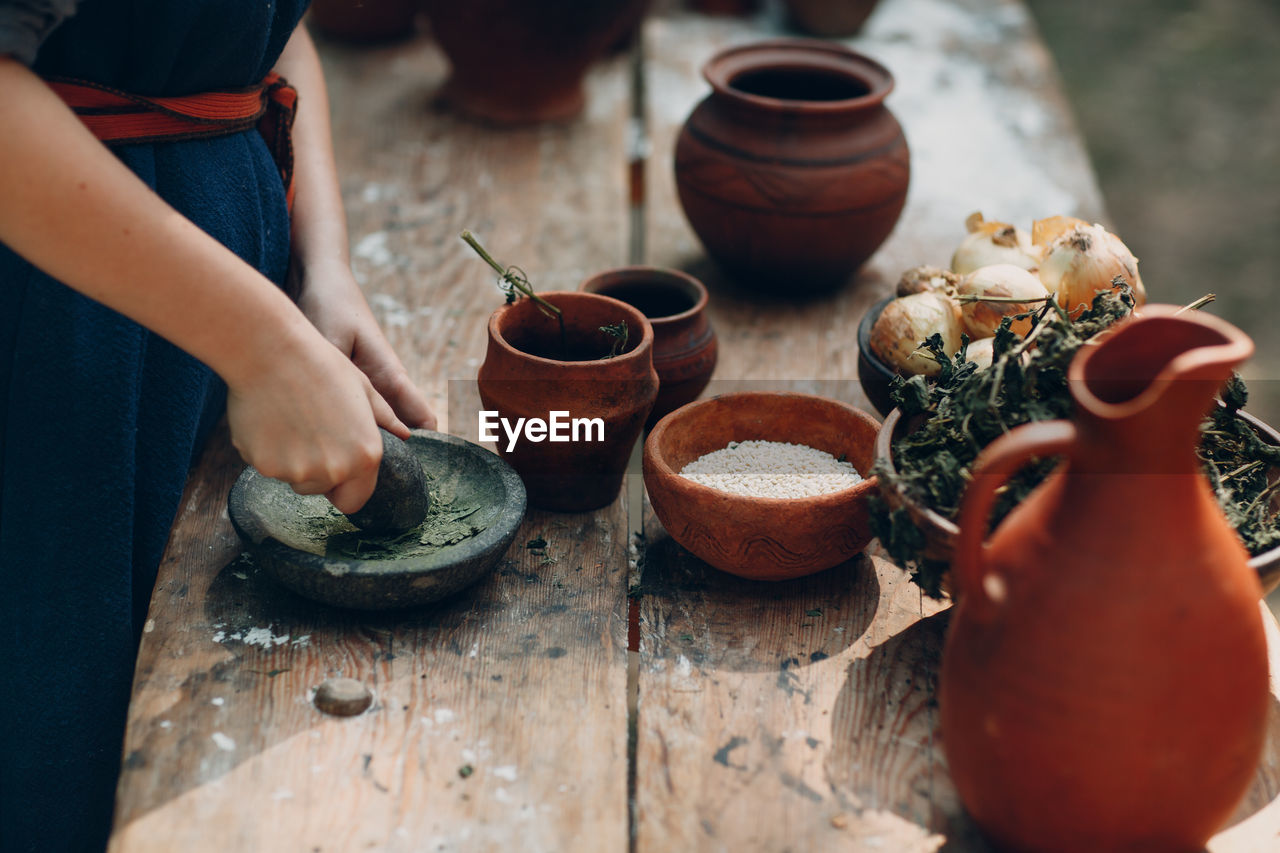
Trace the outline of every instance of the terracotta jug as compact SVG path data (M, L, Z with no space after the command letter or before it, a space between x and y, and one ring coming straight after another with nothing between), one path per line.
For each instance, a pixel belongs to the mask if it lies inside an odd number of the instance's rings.
M553 412L562 412L569 421L566 441L557 441L548 433L541 438L525 437L510 447L503 429L497 429L499 454L522 476L530 505L543 509L570 512L591 510L611 503L619 494L631 452L657 395L659 381L652 362L653 328L638 310L618 300L592 293L549 292L538 294L563 312L569 357L561 353L558 321L543 314L532 300L524 298L500 308L490 316L488 349L477 379L483 407L514 425L519 418L551 421ZM628 348L612 358L601 357L610 350L610 340L599 327L622 322L628 324ZM604 429L582 428L575 434L572 420L602 420Z
M731 48L714 56L702 69L713 90L687 118L676 143L674 166L679 198L688 220L709 254L737 280L790 294L827 291L843 283L886 240L904 207L909 179L909 152L901 127L883 103L893 86L891 72L873 60L830 41L786 38Z
M707 290L698 279L678 270L644 266L632 266L605 271L585 280L579 288L584 291L603 294L620 300L638 309L649 319L654 331L653 362L660 381L658 396L646 424L650 427L668 413L696 399L708 384L717 362L717 340L706 313L708 298Z
M1016 429L990 445L979 458L959 516L960 531L952 571L959 595L944 648L939 695L944 746L956 788L972 817L994 840L1011 848L1042 851L1198 850L1230 815L1250 783L1263 745L1269 678L1259 604L1260 586L1244 548L1219 509L1196 455L1198 426L1233 367L1253 353L1253 343L1240 330L1211 315L1149 305L1098 344L1081 349L1068 370L1077 412L1074 421L1035 422ZM999 525L983 549L984 528L998 487L1030 457L1063 456L1062 465Z

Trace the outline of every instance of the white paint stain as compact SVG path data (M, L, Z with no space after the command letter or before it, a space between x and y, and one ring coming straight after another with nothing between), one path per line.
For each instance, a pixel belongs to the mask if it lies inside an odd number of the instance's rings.
M222 707L225 703L225 699L221 697L216 697L210 700L210 702L213 706Z
M286 788L277 788L272 794L272 799L275 801L280 801L292 799L294 798L294 793L290 790Z
M145 622L143 632L146 633L152 633L155 629L155 619L149 619Z
M478 655L478 641L474 641L472 646L467 657L472 658L476 658Z
M215 732L210 736L216 746L223 751L233 751L236 747L235 741L230 737L220 732Z
M435 723L443 725L455 721L456 715L452 709L440 708L433 712Z
M216 643L239 642L251 646L259 646L267 651L290 642L290 634L276 635L271 631L271 626L243 629L229 633L224 630L217 631L211 639ZM304 645L311 635L306 635L293 641L295 645Z
M493 768L492 772L494 776L508 782L515 782L517 778L517 767L514 765L504 765Z

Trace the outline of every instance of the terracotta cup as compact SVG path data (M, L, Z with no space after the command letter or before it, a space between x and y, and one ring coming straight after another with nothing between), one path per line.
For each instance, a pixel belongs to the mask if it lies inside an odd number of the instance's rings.
M522 476L530 505L544 509L570 512L591 510L613 502L620 490L629 458L658 393L658 377L652 362L654 330L641 312L623 302L594 293L552 292L538 294L563 312L568 353L562 350L559 324L527 297L497 309L489 318L488 349L477 380L483 409L514 425L521 418L550 422L559 411L569 440L556 441L550 432L539 440L528 435L511 444L503 429L496 430L499 454ZM629 338L626 350L611 358L604 358L612 341L599 327L626 323ZM590 422L599 418L602 427L597 430Z
M586 101L582 81L588 68L637 25L648 0L498 0L423 0L437 42L450 61L453 70L442 94L451 105L469 115L500 124L519 124L571 119L580 113Z
M889 71L873 60L835 43L818 40L788 39L744 45L720 52L702 70L713 91L692 112L680 132L675 151L675 175L680 200L689 222L711 256L737 280L792 292L829 290L847 281L888 236L904 207L909 179L909 152L901 127L883 103L894 83Z
M350 42L369 43L390 41L408 36L413 30L419 7L418 0L313 0L310 6L310 19L316 28L332 37Z
M598 293L623 301L641 311L649 320L654 332L653 362L660 381L658 397L648 419L649 427L666 414L694 400L707 386L717 361L717 340L705 310L708 302L708 292L699 280L681 271L654 267L634 266L605 271L584 281L580 287L582 291Z

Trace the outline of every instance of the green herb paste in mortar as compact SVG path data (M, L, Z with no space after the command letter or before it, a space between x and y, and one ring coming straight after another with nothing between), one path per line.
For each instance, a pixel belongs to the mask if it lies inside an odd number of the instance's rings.
M307 500L295 520L288 524L289 532L305 542L301 550L336 558L371 560L395 560L432 554L478 534L487 526L475 518L485 506L458 499L455 478L447 478L439 482L427 473L432 499L426 518L421 524L403 533L395 535L376 535L357 529L343 514L322 498ZM297 547L301 542L288 543Z

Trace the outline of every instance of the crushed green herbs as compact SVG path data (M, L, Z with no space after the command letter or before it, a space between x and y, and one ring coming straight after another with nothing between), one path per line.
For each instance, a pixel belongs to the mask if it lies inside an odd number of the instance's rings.
M875 475L894 480L912 501L954 521L973 465L980 451L1002 434L1026 422L1070 418L1073 406L1066 370L1079 347L1133 311L1132 291L1119 280L1114 291L1097 294L1091 307L1074 320L1052 300L1028 314L1034 319L1031 330L1022 339L1008 329L1013 318L1006 317L995 335L993 365L984 371L966 359L967 341L953 358L946 353L937 334L921 345L941 367L932 384L922 376L894 379L892 398L911 430L892 444L895 473L890 474L883 462L876 463ZM1243 382L1235 376L1223 390L1222 403L1203 424L1199 455L1222 508L1252 555L1280 544L1280 527L1272 498L1280 487L1269 475L1273 466L1280 466L1280 448L1267 444L1239 413L1248 396ZM930 595L938 598L948 563L924 557L927 539L904 508L893 509L879 498L872 500L872 529L896 563L911 568L916 582ZM997 501L992 521L998 521L1048 475L1057 461L1048 458L1029 465L1011 479Z

